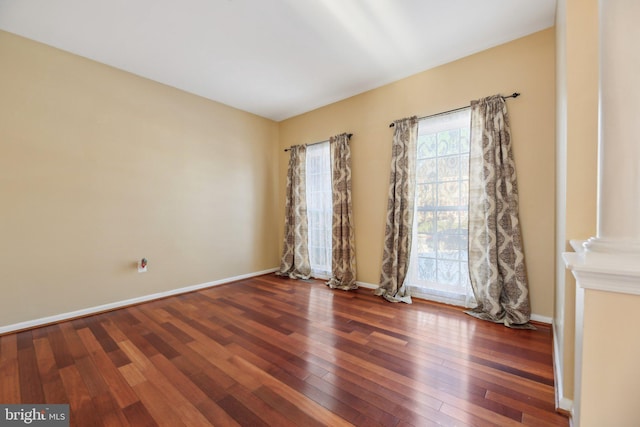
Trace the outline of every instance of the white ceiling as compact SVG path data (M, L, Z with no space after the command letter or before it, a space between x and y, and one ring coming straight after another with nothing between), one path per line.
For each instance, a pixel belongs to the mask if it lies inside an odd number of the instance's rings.
M277 121L294 116L436 66L549 27L554 24L556 0L0 0L0 29L23 36L126 71Z

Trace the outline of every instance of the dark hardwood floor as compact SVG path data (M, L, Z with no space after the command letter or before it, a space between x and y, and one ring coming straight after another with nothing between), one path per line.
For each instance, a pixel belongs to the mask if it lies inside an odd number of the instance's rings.
M411 305L389 303L365 289L352 292L329 290L321 281L296 281L267 275L80 319L0 337L0 403L70 403L72 426L319 426L361 425L366 426L569 426L568 419L554 412L551 329L543 325L536 331L514 330L466 316L460 309L418 300Z

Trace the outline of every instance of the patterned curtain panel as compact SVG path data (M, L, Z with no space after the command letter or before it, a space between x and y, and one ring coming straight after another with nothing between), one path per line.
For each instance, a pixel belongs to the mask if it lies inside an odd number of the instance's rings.
M416 149L418 125L418 120L415 116L394 122L394 132L392 148L392 160L384 246L380 284L375 293L392 302L402 302L411 303L411 298L405 282L409 264L412 233L415 197Z
M351 190L351 157L348 134L344 133L330 138L332 181L332 261L331 265L332 276L327 285L332 288L348 290L357 289L356 277L355 240L353 222Z
M284 244L280 268L276 274L293 278L309 279L311 271L308 249L308 225L306 199L306 146L293 146L290 150L290 156L287 179L285 214L285 229Z
M471 102L471 126L469 183L469 270L472 287L478 306L467 313L478 318L518 328L534 328L528 323L531 311L518 212L518 196L515 165L512 153L511 137L505 100L500 95Z

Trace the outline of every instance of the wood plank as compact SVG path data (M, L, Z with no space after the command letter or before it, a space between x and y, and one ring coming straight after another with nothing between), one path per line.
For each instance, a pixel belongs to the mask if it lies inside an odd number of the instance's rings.
M7 404L15 404L21 402L20 395L20 385L18 367L18 353L17 334L0 335L0 402Z
M74 360L80 359L88 356L88 352L82 341L77 333L77 331L70 322L63 322L58 325L63 338L64 338L64 344L68 351L69 356Z
M69 401L61 378L59 374L59 369L56 364L56 361L48 340L45 334L45 337L34 341L34 345L36 352L38 367L45 397L45 402L50 403L63 404Z
M241 425L233 416L225 411L221 407L211 400L206 400L199 403L197 406L201 413L207 418L211 425L223 427L240 427Z
M233 396L232 395L228 395L222 399L221 399L216 402L225 412L242 426L263 427L270 427L267 423L263 421L261 417L250 410Z
M175 410L172 402L166 399L162 390L159 389L147 381L132 386L139 397L140 395L140 400L153 418L159 426L176 427L182 427L187 426L184 421L182 416Z
M102 352L96 352L91 355L101 376L108 385L109 389L116 400L120 408L124 408L140 400L139 397L128 384L118 369L114 366L106 353Z
M17 334L10 334L6 335L0 335L0 365L7 361L15 360L17 357L18 348L17 345Z
M116 343L107 332L102 325L100 320L105 317L109 313L85 318L85 321L88 327L92 332L98 342L105 352L113 351L118 349L118 345Z
M118 367L118 369L122 376L131 387L132 387L147 380L143 373L132 363Z
M188 343L194 340L190 335L178 328L174 323L170 322L165 322L160 325L170 333L178 340L183 343Z
M151 344L151 345L157 349L159 353L165 356L169 360L174 358L180 355L180 353L165 341L157 335L152 332L142 336Z
M80 373L74 364L58 370L68 398L71 412L70 419L70 424L80 426L88 425L97 426L102 426L103 415L98 412L93 404L92 399L88 390Z
M289 427L296 427L302 425L293 423L287 416L287 414L277 411L267 402L259 397L256 393L251 392L240 384L236 384L228 389L229 395L233 396L243 405L254 414L258 414L263 422L270 426Z
M18 335L18 353L17 355L20 398L22 402L32 403L36 404L45 402L44 390L42 386L42 380L39 373L39 369L31 332L27 331Z
M365 425L369 426L382 425L397 425L398 419L390 414L374 406L357 396L346 391L340 387L336 387L313 375L308 376L304 381L293 377L284 370L275 369L270 372L275 378L284 383L288 384L294 389L354 425Z
M266 386L262 386L255 390L254 394L268 405L273 408L278 412L286 415L286 416L293 424L301 426L307 426L311 427L315 426L319 427L327 425L317 420L293 403L280 395L277 391Z
M76 330L78 335L83 343L83 344L89 353L94 353L98 352L103 351L102 347L93 334L93 332L88 328L81 328Z
M152 416L147 410L145 406L140 402L136 402L121 410L132 427L154 427L158 426Z
M101 394L93 397L92 400L96 413L100 414L102 423L106 427L125 427L129 426L133 427L137 427L137 424L131 424L123 411L118 405L111 393L107 391L107 392Z
M181 371L172 363L163 356L161 354L153 357L151 361L157 370L162 373L171 384L190 402L196 405L208 399L208 396Z
M104 380L95 364L94 360L88 356L87 356L75 361L75 365L77 368L90 395L90 396L95 397L109 393L109 386Z
M166 359L163 361L164 356L157 354L152 362L146 365L142 373L155 388L162 391L163 396L171 405L174 410L181 415L183 422L189 426L200 425L206 425L207 421L197 409L194 404L186 395L181 392L187 388L183 382L172 381L167 377L165 372L158 369L155 364L162 366L169 367L170 363ZM190 394L196 390L189 389ZM173 376L174 380L179 377Z
M435 422L441 425L455 425L466 426L447 415L440 412L443 402L417 393L410 394L399 392L394 384L383 384L379 382L348 371L344 369L338 369L335 374L331 373L324 376L323 380L362 399L376 407L385 409L390 415L417 425L422 425L428 419L430 423Z
M228 395L227 389L237 383L233 379L214 366L208 368L204 370L191 363L191 360L181 356L172 360L172 362L184 375L210 399L216 401L220 400Z
M492 391L488 391L486 398L493 401L500 403L508 407L515 408L523 413L523 423L526 425L531 425L531 420L534 420L542 422L548 426L565 425L566 421L565 417L548 409L542 409L536 406L531 405L531 400L524 400L518 399L513 396L500 394Z
M231 361L233 365L238 367L256 377L257 377L257 382L263 384L254 391L255 394L266 393L268 391L271 396L277 396L279 400L277 405L281 408L290 408L279 411L291 414L294 406L297 411L300 411L314 421L319 421L322 425L341 426L352 425L342 418L331 412L303 394L288 385L277 380L243 359L234 355Z
M7 404L15 404L23 402L21 398L20 378L18 368L17 352L16 354L16 358L11 360L4 361L0 366L0 402Z

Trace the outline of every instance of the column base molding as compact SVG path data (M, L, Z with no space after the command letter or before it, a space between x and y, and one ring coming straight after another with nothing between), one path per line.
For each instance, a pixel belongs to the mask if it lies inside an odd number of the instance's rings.
M576 286L581 288L629 294L640 295L640 246L637 252L633 250L634 244L628 245L602 239L593 238L588 241L580 241L572 240L571 245L576 252L563 253L563 258L567 267L571 270L576 280ZM595 248L607 248L607 251L593 250ZM617 250L622 246L629 250Z

